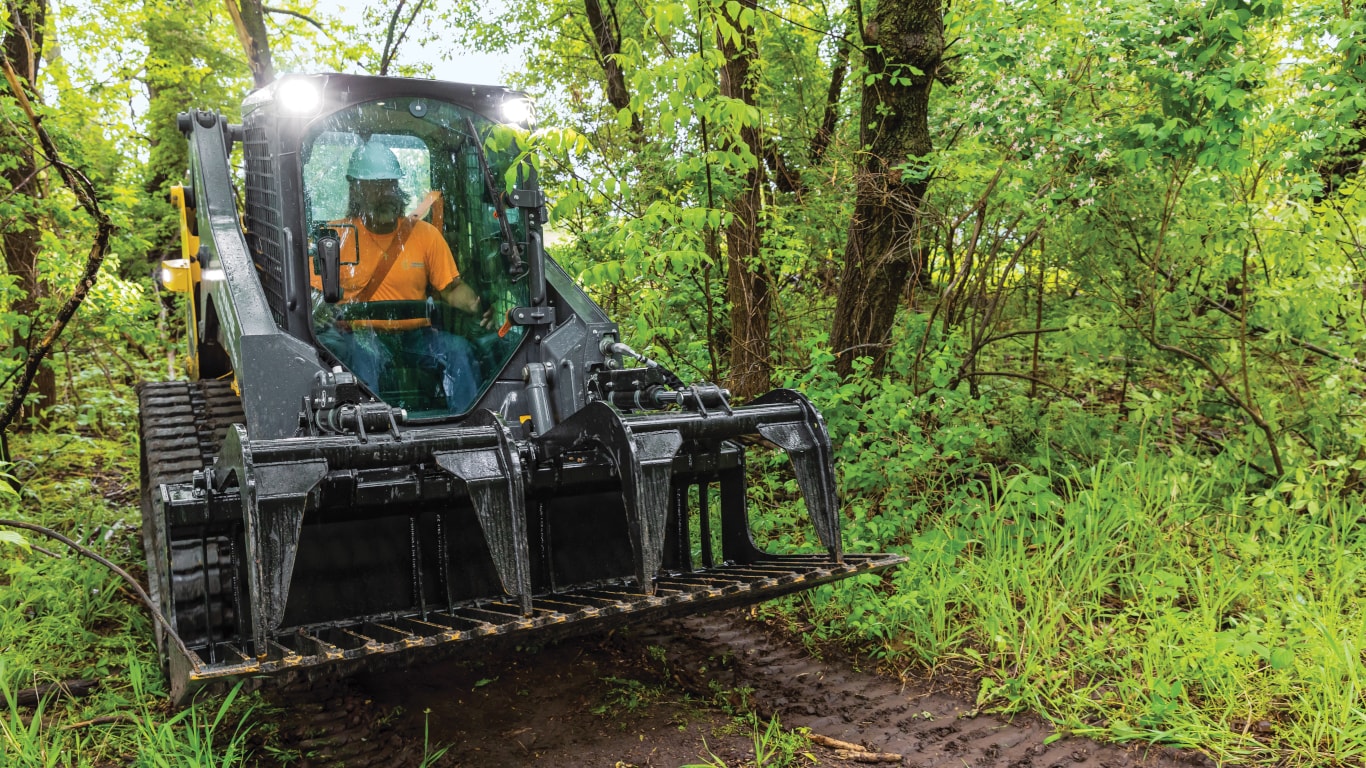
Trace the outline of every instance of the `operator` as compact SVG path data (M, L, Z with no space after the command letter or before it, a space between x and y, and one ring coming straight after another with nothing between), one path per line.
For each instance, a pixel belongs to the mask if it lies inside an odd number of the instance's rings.
M401 167L395 154L382 144L370 140L351 155L346 174L349 185L348 218L329 224L340 234L342 305L391 301L426 301L429 288L450 305L469 314L482 315L482 324L488 326L491 315L478 293L461 280L450 249L437 226L404 215L409 199L400 187ZM340 320L316 329L318 339L377 394L381 375L401 355L407 364L441 369L448 410L464 412L477 397L481 380L472 344L463 337L433 327L424 312L420 317ZM322 287L321 276L313 273L310 284L319 291Z

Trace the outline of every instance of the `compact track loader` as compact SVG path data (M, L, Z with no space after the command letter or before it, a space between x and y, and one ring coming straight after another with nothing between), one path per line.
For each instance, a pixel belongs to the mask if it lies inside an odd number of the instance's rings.
M191 158L187 183L171 192L181 215L182 258L164 263L163 285L186 294L191 380L140 386L144 532L151 592L173 632L157 631L175 700L209 683L251 677L286 679L322 668L344 672L393 658L424 659L502 636L540 640L593 628L750 603L900 563L896 555L843 553L829 438L820 414L797 392L781 389L739 406L716 384L687 384L623 344L616 326L544 252L545 202L532 167L518 158L516 126L525 123L530 102L505 88L327 73L283 78L244 101L240 126L209 110L179 115ZM757 442L786 450L821 547L815 554L770 554L755 546L746 513L745 446Z

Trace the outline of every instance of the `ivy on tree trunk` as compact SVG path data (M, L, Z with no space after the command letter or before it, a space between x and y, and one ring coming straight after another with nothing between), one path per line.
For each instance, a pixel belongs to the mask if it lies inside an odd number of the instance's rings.
M888 337L902 296L924 265L916 231L929 179L916 159L925 157L932 149L928 120L930 90L944 47L942 3L938 0L882 0L862 30L867 71L861 105L861 161L857 172L855 208L847 236L843 269L831 337L838 372L845 377L852 372L854 359L864 355L874 358L874 375L884 368Z
M19 295L12 305L14 313L28 318L28 327L17 330L13 339L14 349L22 351L25 358L31 355L37 342L38 315L45 288L39 269L42 221L38 201L43 195L41 170L37 164L31 135L22 129L23 122L8 123L0 122L0 147L10 159L0 172L4 187L0 193L11 196L11 203L20 210L14 221L0 233L0 246L4 252L7 272L16 278ZM47 12L47 0L12 0L6 3L7 29L0 44L4 59L25 87L36 92L43 45L43 33ZM37 409L53 405L56 398L55 374L49 366L43 366L37 371L32 388L39 399Z

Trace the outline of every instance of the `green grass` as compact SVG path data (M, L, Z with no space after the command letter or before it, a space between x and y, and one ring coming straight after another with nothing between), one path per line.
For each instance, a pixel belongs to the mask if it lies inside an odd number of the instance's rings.
M808 605L833 634L848 634L892 666L964 664L980 677L978 704L987 710L1043 712L1064 731L1111 741L1144 741L1200 749L1223 761L1282 762L1289 765L1350 765L1366 760L1366 716L1361 689L1366 632L1366 533L1352 504L1325 475L1308 472L1272 490L1251 490L1217 466L1144 454L1128 460L1107 460L1057 476L991 469L974 496L916 521L902 520L897 546L912 559L885 584L875 578L817 590Z
M782 768L802 764L809 765L817 762L810 750L810 743L807 737L808 729L802 728L788 730L783 727L776 715L765 721L752 711L735 717L731 726L740 731L750 733L753 752L753 759L742 764L756 768ZM728 764L708 748L708 754L701 762L686 765L681 768L730 768Z
M104 763L139 767L242 765L253 703L235 694L176 712L168 710L165 685L153 646L151 621L145 609L112 573L93 561L73 555L60 545L27 533L25 543L50 549L58 558L12 541L0 541L0 693L10 703L13 691L76 678L99 679L99 684L87 698L48 699L35 709L10 704L0 708L0 766L91 766ZM26 459L5 470L23 480L19 493L0 493L0 517L15 518L55 528L138 575L144 570L135 497L138 447L134 441L65 434L30 433L10 442L15 454Z

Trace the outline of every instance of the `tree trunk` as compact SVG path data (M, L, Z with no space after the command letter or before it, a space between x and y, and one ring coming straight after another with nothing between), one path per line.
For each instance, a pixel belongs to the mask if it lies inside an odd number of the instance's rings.
M13 200L24 208L24 215L0 233L0 246L4 252L7 272L16 278L20 296L12 305L15 313L29 319L28 330L15 331L14 348L30 353L40 334L38 313L45 289L39 270L41 222L38 200L43 196L31 138L20 123L12 124L0 124L0 143L11 160L0 174L4 184L4 194L13 194ZM12 0L5 5L11 28L1 43L5 59L30 92L35 92L42 52L42 36L47 8L45 0ZM30 415L53 404L56 398L55 372L45 365L38 372L32 390L40 399Z
M746 172L740 190L730 202L731 221L726 229L727 261L727 297L730 303L730 366L729 387L736 398L745 399L767 392L772 386L770 327L771 296L766 267L761 261L763 194L766 183L760 127L757 122L741 127L739 139L748 149L753 162ZM740 15L748 8L752 19L757 7L756 0L725 4L736 9L734 17L727 11L724 15L726 22L739 31L738 35L718 34L720 48L726 60L720 74L720 91L723 96L738 99L751 106L757 105L750 68L756 49L752 26L741 24Z
M584 0L584 9L592 31L595 56L603 70L605 81L605 93L609 104L618 111L629 108L631 99L618 57L620 50L620 29L615 23L615 7L611 6L611 20L606 16L599 0ZM643 135L643 128L638 115L633 113L631 130L633 139L639 140Z
M883 0L863 31L868 76L863 89L861 113L861 141L863 157L856 179L855 211L846 242L844 264L831 337L838 372L843 376L851 374L856 357L872 356L874 376L885 368L889 333L902 297L924 263L917 242L917 226L928 181L923 174L905 172L905 167L932 150L927 116L930 92L944 46L942 0Z
M274 81L275 75L265 22L265 15L263 5L259 0L225 0L229 14L232 20L252 73L255 86L260 89Z

